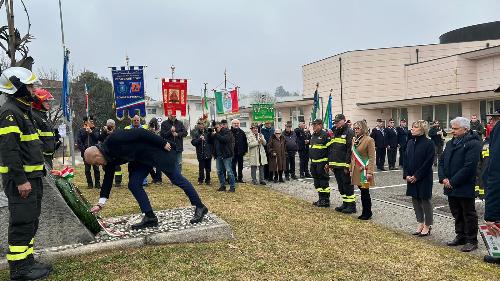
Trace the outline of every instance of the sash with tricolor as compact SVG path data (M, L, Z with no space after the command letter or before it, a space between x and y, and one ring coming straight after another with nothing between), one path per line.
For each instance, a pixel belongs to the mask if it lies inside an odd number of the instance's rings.
M360 177L361 175L361 182L363 185L367 183L368 183L367 178L367 166L369 163L369 159L363 159L360 154L356 147L356 146L353 145L352 149L352 153L356 162L361 168Z
M64 178L68 180L74 178L74 168L70 167L71 166L66 166L64 169L60 170L52 170L51 173L52 175Z

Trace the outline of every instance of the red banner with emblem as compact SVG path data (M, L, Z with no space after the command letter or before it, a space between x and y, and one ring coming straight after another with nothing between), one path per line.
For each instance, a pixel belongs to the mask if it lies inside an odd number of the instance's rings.
M166 117L170 113L175 116L178 109L181 113L181 116L186 116L187 108L187 80L183 79L170 79L167 81L164 79L162 79L162 87L164 110Z

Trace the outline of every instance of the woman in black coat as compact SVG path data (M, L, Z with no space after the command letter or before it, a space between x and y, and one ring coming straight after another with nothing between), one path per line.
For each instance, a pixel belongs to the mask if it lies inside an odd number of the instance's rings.
M434 146L431 140L427 137L428 131L428 122L421 120L412 123L411 133L412 137L407 144L406 155L404 164L403 177L407 182L407 188L406 195L412 197L412 201L417 221L419 224L416 231L413 235L417 235L421 237L430 235L431 227L433 223L433 210L431 201L433 181L433 173L432 168L434 156Z

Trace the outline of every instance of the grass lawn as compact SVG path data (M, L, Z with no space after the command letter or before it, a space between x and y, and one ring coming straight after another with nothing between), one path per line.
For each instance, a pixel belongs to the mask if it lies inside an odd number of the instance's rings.
M80 256L57 262L50 280L323 280L500 280L500 267L485 264L477 257L466 254L401 233L325 209L314 208L311 204L265 188L243 184L238 187L235 194L215 192L216 187L197 187L203 200L210 210L229 223L233 228L236 240L195 244L179 244L104 252L90 256ZM165 184L146 187L155 209L163 209L189 205L188 201L181 190ZM113 216L139 212L139 208L126 188L114 189L102 216ZM89 200L93 202L98 198L98 190L87 190L81 167L79 167L75 180ZM184 172L192 182L196 182L198 168L184 163ZM4 270L0 277L6 277Z

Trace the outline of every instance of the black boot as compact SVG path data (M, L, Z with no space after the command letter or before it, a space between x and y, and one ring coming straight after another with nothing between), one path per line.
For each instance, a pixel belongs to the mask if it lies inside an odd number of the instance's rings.
M32 267L35 269L46 269L50 272L54 271L53 270L53 266L52 265L39 262L33 259L32 263Z
M278 175L279 176L279 180L277 180L281 183L284 183L283 176L283 175L281 171Z
M150 227L157 227L158 225L158 220L156 216L154 213L151 215L145 215L140 223L135 224L131 226L132 231L133 230L137 230Z
M190 221L191 224L198 223L202 221L204 216L208 213L208 209L206 206L202 205L201 207L196 207L194 214L191 220Z
M347 206L345 202L343 202L342 205L335 208L335 211L340 212L342 212Z
M350 202L346 203L347 207L341 211L343 212L341 213L349 214L356 213L357 209L356 211L356 203L354 202Z
M10 275L11 280L36 280L45 279L50 274L50 270L46 268L36 268L33 266L29 266L29 268L23 269L15 269L11 268Z

